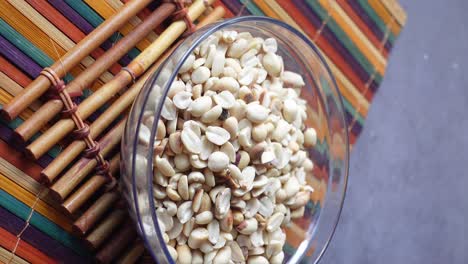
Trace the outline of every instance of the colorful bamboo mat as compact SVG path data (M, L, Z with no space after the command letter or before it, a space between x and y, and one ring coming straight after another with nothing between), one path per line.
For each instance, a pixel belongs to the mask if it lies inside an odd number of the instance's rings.
M406 14L395 0L220 0L213 5L226 8L225 17L244 15L268 16L282 20L300 30L316 43L331 68L343 97L351 144L355 143L363 127L373 97L381 83L386 69L388 57L406 21ZM12 131L18 127L40 107L43 102L37 100L10 123L0 118L0 262L23 263L29 262L36 263L81 263L92 260L97 251L89 249L73 231L73 223L78 215L64 214L59 203L47 195L45 188L39 183L40 173L60 152L67 145L67 141L60 142L37 161L28 160L21 154L25 146L14 140ZM49 66L123 6L129 0L0 0L0 105L6 104L35 78L43 68ZM155 1L126 23L126 24L66 75L65 81L71 81L122 38L128 34L158 6L161 1ZM169 23L165 22L150 33L115 64L106 71L91 85L84 92L78 101L83 100L108 81L155 40ZM129 257L142 251L140 245L131 239L121 257ZM109 105L109 103L86 120L90 122L96 119ZM108 241L121 239L119 232L113 232ZM103 197L95 194L94 200ZM28 141L33 141L41 132Z

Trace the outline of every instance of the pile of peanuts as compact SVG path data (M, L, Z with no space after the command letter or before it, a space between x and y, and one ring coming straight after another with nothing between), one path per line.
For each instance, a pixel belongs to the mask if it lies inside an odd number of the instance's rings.
M283 230L293 219L302 217L313 188L306 183L305 177L313 169L313 164L305 151L316 144L316 130L304 126L307 117L305 100L298 97L305 83L301 75L284 69L282 57L276 54L278 47L276 39L253 37L249 32L218 31L203 41L185 61L164 102L157 128L155 143L153 190L160 229L173 260L178 263L247 263L251 264L282 263L284 259L283 246L287 239ZM144 117L138 138L142 143L150 144L150 130L154 121L153 113L147 112Z

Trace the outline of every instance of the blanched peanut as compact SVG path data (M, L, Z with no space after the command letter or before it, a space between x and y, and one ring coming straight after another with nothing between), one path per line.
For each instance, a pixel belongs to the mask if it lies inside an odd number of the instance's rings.
M308 158L306 148L314 147L317 141L317 130L307 127L307 102L299 97L305 82L301 75L284 69L283 59L276 52L284 52L275 38L262 39L248 32L217 31L206 38L184 62L164 101L156 133L152 139L150 130L153 126L155 114L152 110L145 112L141 128L137 136L140 144L147 147L154 141L153 170L153 191L155 208L164 241L173 260L177 263L247 263L253 264L282 263L284 259L283 246L287 239L283 230L293 219L302 218L314 189L306 183L314 163Z

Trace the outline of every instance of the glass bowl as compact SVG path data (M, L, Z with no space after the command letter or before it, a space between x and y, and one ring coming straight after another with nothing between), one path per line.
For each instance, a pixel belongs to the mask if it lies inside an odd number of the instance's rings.
M218 30L236 30L240 32L249 32L255 37L276 38L278 45L277 53L283 57L285 69L302 75L306 85L302 90L301 97L307 101L308 119L305 124L317 130L317 145L307 150L314 164L313 171L306 176L307 181L314 189L303 217L295 220L291 226L286 228L287 242L283 248L285 255L284 263L317 263L330 241L340 216L346 189L348 170L348 138L341 96L328 66L315 45L299 31L280 21L265 17L246 16L227 20L207 26L197 31L184 40L148 80L134 103L129 115L121 147L122 159L121 165L123 194L128 202L130 213L147 248L157 263L173 263L158 226L152 186L154 140L150 140L149 146L141 143L136 135L140 133L141 124L145 113L154 112L154 120L159 120L163 102L180 68L191 52L204 40ZM150 138L155 138L158 121L153 123Z

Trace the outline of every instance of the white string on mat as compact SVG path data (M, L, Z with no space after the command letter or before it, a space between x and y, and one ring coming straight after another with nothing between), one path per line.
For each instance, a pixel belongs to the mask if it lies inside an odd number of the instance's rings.
M380 46L378 50L381 54L385 46L388 41L390 35L391 29L391 25L394 21L394 17L392 16L390 21L385 25L386 29L385 30L384 36L381 42L380 41ZM365 98L365 96L369 89L371 84L374 80L377 74L377 70L375 66L373 66L373 71L365 85L365 88L362 94ZM348 126L349 133L352 129L357 120L357 116L361 108L362 104L358 104L355 113L351 122Z
M33 215L35 211L35 208L39 201L43 196L47 195L48 191L48 189L43 185L41 185L41 186L37 193L35 197L35 199L31 207L31 209L27 218L25 221L25 224L21 230L16 236L16 241L12 251L11 250L11 255L7 263L8 264L10 264L13 260L16 255L16 251L21 241L21 237L30 225L30 222Z

